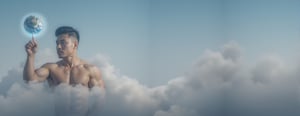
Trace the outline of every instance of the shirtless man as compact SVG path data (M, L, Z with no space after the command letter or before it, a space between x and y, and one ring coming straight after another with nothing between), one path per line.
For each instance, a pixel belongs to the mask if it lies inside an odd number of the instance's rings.
M27 54L27 58L23 73L23 79L27 82L32 81L43 82L47 80L50 87L55 87L61 84L66 84L74 86L79 84L88 88L96 87L104 88L104 83L102 79L100 70L97 67L87 63L79 58L77 55L77 51L80 39L78 31L71 27L67 26L62 26L56 30L55 34L57 38L56 43L56 47L58 56L61 60L55 63L47 63L43 65L39 68L35 70L34 63L35 55L37 51L38 44L34 38L25 45L25 47Z
M71 27L64 26L58 28L55 33L57 38L56 43L57 52L58 56L61 60L55 63L47 63L43 65L39 68L35 70L34 64L35 54L37 50L38 45L34 38L25 45L25 47L27 54L27 58L26 63L24 68L23 79L26 81L35 81L42 82L47 80L50 86L56 86L62 83L73 85L81 84L89 88L96 86L103 88L104 86L103 80L101 78L101 74L98 68L95 66L88 64L77 56L77 52L79 41L79 34L76 30Z

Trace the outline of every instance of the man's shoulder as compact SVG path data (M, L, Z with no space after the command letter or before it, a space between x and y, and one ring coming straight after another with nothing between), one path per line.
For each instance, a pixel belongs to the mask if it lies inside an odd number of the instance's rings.
M89 70L95 68L96 68L98 67L92 64L87 63L83 63L85 64L82 64L84 68L89 69Z
M47 63L46 63L42 66L45 67L50 67L56 65L56 63L49 62Z
M99 70L99 68L95 65L89 63L85 61L82 61L82 66L86 69L92 71Z
M47 68L52 68L58 66L58 65L60 61L56 62L49 62L42 65L42 67Z

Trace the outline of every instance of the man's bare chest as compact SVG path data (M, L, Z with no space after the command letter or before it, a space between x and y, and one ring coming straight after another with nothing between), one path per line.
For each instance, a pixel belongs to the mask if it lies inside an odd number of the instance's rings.
M87 86L89 81L89 71L82 67L64 68L66 67L55 67L57 68L53 68L50 72L49 84L56 85L63 83L71 84L72 85L81 84Z

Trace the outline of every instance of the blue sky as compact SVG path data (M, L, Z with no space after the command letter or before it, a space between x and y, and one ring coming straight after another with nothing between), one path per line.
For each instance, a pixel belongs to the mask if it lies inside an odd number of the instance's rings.
M46 33L38 38L40 52L42 49L49 48L55 50L55 40L54 31L58 26L67 25L73 26L78 29L81 35L81 39L79 47L79 56L85 60L99 53L104 54L110 57L112 63L119 69L121 73L136 79L149 86L160 85L165 83L172 78L184 74L187 69L198 59L205 49L210 49L215 50L224 44L232 40L237 42L242 48L247 61L252 62L260 56L268 53L277 54L282 57L288 59L298 58L299 43L300 35L300 2L296 1L286 1L256 0L252 1L240 0L165 0L161 1L157 0L133 0L123 1L119 0L63 1L39 1L35 0L25 1L1 1L0 6L1 21L0 22L1 27L0 32L1 36L0 43L1 48L0 74L6 73L8 69L16 66L25 60L24 44L30 39L23 35L20 27L20 23L23 17L29 13L36 12L42 14L47 20L48 25Z

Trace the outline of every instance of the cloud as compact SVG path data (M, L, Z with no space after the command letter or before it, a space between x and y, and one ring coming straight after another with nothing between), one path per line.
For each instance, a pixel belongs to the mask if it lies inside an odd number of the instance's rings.
M154 116L198 116L196 112L189 109L182 108L178 106L174 105L176 106L171 106L171 108L167 111L157 111Z
M115 116L264 116L268 115L277 116L293 116L299 115L299 77L299 67L287 65L278 57L274 56L264 57L252 67L247 66L247 64L242 58L243 52L237 43L230 42L222 47L219 51L206 50L195 63L193 67L186 73L169 81L164 85L150 88L144 85L137 80L123 75L119 73L117 68L112 65L107 57L103 55L96 55L88 61L96 65L101 69L106 85L105 93L98 88L93 88L90 93L85 87L79 86L71 87L67 85L60 85L54 90L49 90L46 84L41 84L33 83L28 85L23 83L22 78L22 65L10 70L6 76L2 77L0 84L0 114L14 116L26 115L37 116L41 115L46 116L55 116L55 111L62 110L70 110L77 115L87 110L86 108L93 109L88 112L93 116L103 115L108 116L114 115ZM44 53L40 56L54 56L53 52L49 51ZM37 61L41 63L51 60L52 58L45 61ZM68 107L72 105L71 109L63 109Z

